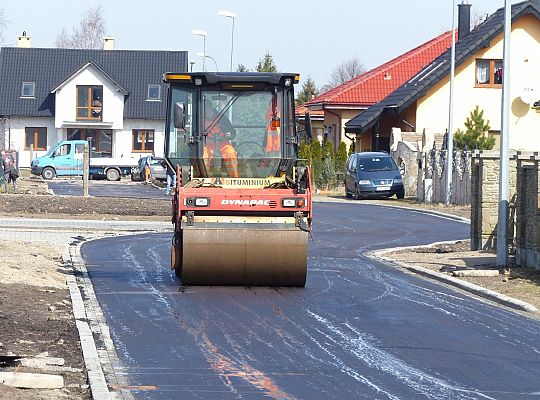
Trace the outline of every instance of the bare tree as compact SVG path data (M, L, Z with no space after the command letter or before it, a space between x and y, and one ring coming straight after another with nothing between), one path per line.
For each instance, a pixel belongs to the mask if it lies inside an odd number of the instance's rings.
M328 84L323 87L324 90L328 90L338 86L350 80L364 72L365 72L365 67L361 60L358 57L354 56L340 63L332 72Z
M100 49L103 48L103 40L105 32L105 20L103 10L101 6L91 7L83 16L78 27L74 27L72 35L67 34L65 27L57 37L56 42L56 46L60 48L96 49Z
M7 28L10 23L6 16L3 6L0 6L0 43L2 46L5 42L5 36L7 29Z

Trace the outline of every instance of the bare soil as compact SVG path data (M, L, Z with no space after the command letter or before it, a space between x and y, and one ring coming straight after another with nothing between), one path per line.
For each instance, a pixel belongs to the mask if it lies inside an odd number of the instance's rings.
M459 241L453 244L444 244L426 248L407 249L384 254L386 257L409 264L423 267L434 271L446 273L451 275L454 270L465 269L498 269L500 273L494 277L464 277L458 278L505 295L524 301L535 306L540 310L540 270L511 266L501 269L496 265L496 254L483 251L470 251L470 241Z
M18 189L16 194L12 193L12 186L8 194L0 193L0 216L42 218L70 218L110 220L115 219L144 220L155 220L166 221L170 220L171 210L171 199L145 199L69 196L56 196L48 194L47 185L41 178L23 178L18 179Z
M48 244L11 241L0 243L0 253L2 257L0 268L0 371L32 372L60 374L64 376L65 388L57 390L17 389L0 384L0 398L21 399L90 399L90 394L78 334L74 320L69 292L66 283L66 277L71 271L64 268L61 262L61 248ZM47 352L48 357L56 357L65 359L64 367L73 368L73 371L46 371L21 366L18 358L31 358Z

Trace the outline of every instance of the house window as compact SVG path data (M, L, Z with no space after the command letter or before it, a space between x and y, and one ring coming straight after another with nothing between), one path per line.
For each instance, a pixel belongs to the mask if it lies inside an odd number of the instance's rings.
M87 140L91 142L92 149L91 157L112 157L112 130L108 129L87 129L69 128L67 131L67 140Z
M488 59L476 59L476 87L488 87L499 88L502 86L503 72L503 64L502 60Z
M36 97L35 96L35 83L33 82L23 82L22 84L22 88L21 97L32 98Z
M157 84L150 84L152 85L148 85L147 94L147 100L160 100L161 98L161 86Z
M77 86L77 120L102 120L103 94L103 86Z
M133 139L132 152L154 152L154 138L155 130L147 130L135 129L131 132L133 132Z
M33 144L33 150L46 150L47 142L47 127L25 127L25 150L29 150Z

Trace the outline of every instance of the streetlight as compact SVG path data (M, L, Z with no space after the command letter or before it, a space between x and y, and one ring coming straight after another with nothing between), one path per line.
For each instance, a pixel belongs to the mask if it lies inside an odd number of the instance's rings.
M191 33L195 35L202 36L203 38L203 53L207 54L205 49L206 47L206 42L207 32L200 30L192 30ZM203 58L203 72L205 72L205 58Z
M234 32L235 20L236 14L232 12L228 11L220 11L219 10L218 15L233 19L232 20L231 43L230 64L230 69L232 72L233 68L233 59L234 39Z
M219 69L216 60L211 56L202 52L196 52L197 56L211 59L214 63L215 65L216 71L217 73Z

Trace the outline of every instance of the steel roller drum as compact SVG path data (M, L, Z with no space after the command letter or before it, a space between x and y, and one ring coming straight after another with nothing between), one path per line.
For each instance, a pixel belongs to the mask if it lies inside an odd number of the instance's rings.
M220 286L224 285L253 286L290 286L301 287L305 286L307 267L308 233L297 228L279 230L257 229L252 228L242 229L219 228L215 229L199 228L192 227L183 230L183 244L181 281L183 285L207 285Z

